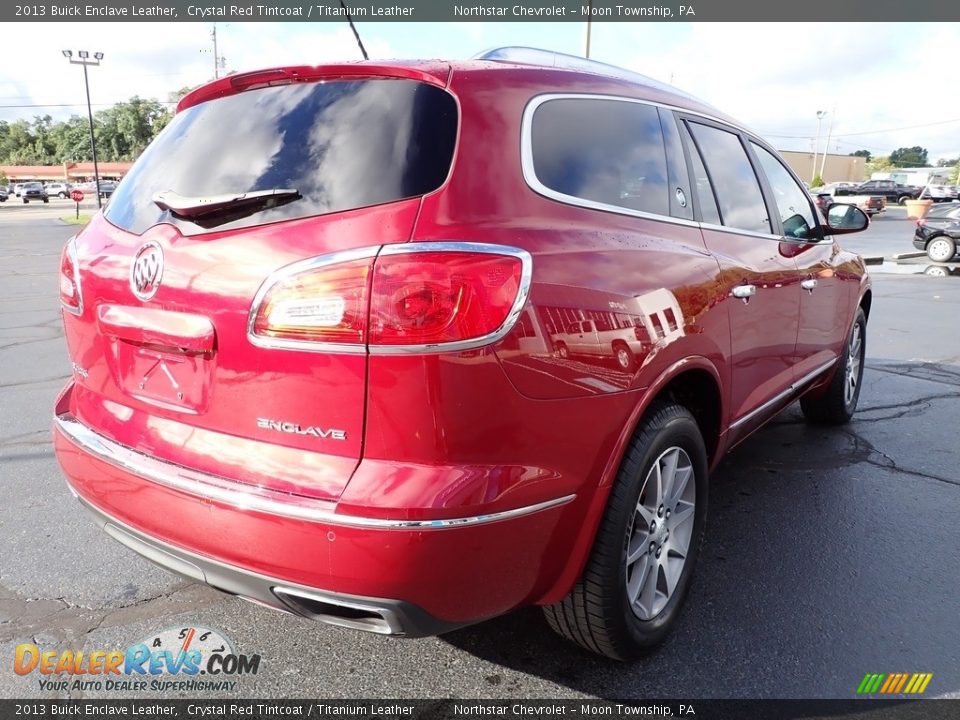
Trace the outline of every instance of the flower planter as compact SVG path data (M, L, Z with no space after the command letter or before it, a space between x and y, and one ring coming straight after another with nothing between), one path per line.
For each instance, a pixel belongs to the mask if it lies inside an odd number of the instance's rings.
M919 219L925 216L930 207L935 203L930 199L918 200L907 200L905 204L908 219Z

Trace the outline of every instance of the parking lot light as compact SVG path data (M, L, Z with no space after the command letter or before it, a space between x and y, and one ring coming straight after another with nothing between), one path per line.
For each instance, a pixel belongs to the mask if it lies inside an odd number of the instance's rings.
M95 190L98 208L103 208L100 194L98 166L92 110L90 96L87 66L92 65L98 66L105 55L101 52L95 52L93 61L89 59L89 52L85 50L78 50L79 60L72 60L73 51L63 49L62 54L68 59L71 64L78 64L83 66L86 95L91 146L94 170Z

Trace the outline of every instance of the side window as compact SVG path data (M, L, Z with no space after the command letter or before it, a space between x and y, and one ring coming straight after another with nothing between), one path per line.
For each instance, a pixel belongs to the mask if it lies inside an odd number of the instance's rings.
M780 161L763 147L751 142L752 147L769 182L778 208L785 236L800 239L809 239L816 235L816 222L807 191L802 190Z
M549 189L567 196L654 214L669 215L667 170L663 137L657 107L618 100L561 98L544 102L534 113L531 135L533 169L537 179Z
M691 133L702 155L715 189L723 225L744 230L770 234L772 230L759 182L738 135L706 125L690 122Z
M669 182L668 189L668 197L670 208L670 212L673 217L689 220L693 220L693 205L690 190L688 174L676 118L673 112L660 108L659 113L664 142Z
M685 126L681 124L681 132L689 149L694 176L693 182L703 222L720 226L721 221L713 189L699 153L690 135Z

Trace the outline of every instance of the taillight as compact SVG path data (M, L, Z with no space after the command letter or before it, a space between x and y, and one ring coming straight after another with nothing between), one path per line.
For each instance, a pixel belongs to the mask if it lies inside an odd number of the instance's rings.
M919 218L921 219L918 219L916 224L920 227L924 227L926 224L926 220L923 218Z
M83 308L75 238L71 238L64 247L61 254L59 277L59 293L60 301L64 309L79 316Z
M266 283L255 300L248 329L251 341L260 346L337 351L362 351L368 347L371 353L459 350L489 344L506 334L519 314L529 289L531 266L530 255L516 248L472 243L415 243L386 246L375 259L375 249L323 257L290 266Z
M293 264L283 269L267 280L257 294L248 326L248 335L256 344L282 347L292 343L292 347L300 349L306 344L342 345L360 351L366 341L369 285L375 248L356 252L339 253Z

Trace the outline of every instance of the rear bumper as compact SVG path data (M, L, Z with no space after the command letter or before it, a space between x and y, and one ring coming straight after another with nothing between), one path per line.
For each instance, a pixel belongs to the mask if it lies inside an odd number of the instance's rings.
M54 424L55 451L72 492L97 515L101 527L111 536L161 566L224 591L276 608L335 624L392 635L423 636L482 620L536 600L554 580L550 561L569 521L574 495L504 511L451 518L403 520L338 513L336 504L237 483L169 464L116 443L84 426L60 405Z
M282 612L296 614L330 624L382 634L411 637L434 635L456 628L461 624L443 622L408 602L379 598L362 597L324 591L252 572L159 542L112 517L78 495L78 499L93 515L99 528L115 540L154 563L185 578L206 584L216 589Z

